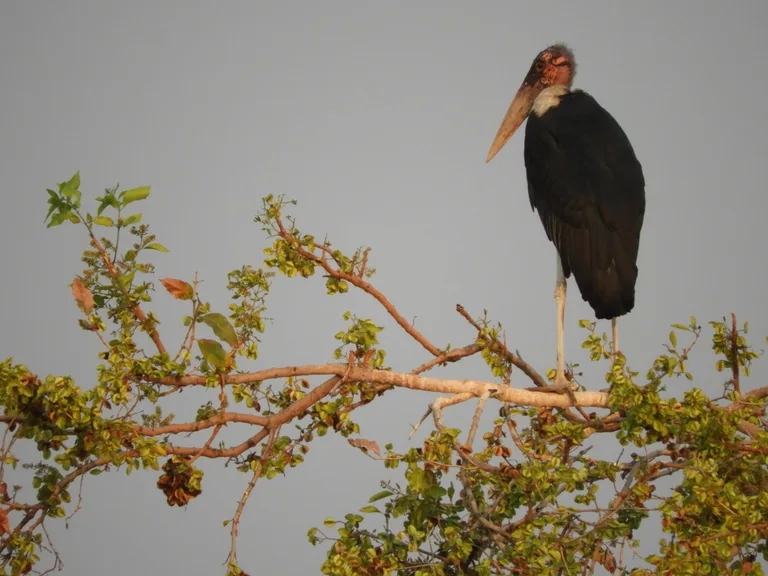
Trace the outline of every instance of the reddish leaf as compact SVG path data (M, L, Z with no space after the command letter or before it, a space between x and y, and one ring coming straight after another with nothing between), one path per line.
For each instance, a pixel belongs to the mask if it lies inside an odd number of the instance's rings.
M166 278L160 280L160 281L169 293L176 298L182 300L190 300L193 298L194 294L192 286L186 282L176 279Z
M79 277L76 277L72 284L72 294L75 299L78 306L81 310L87 314L90 314L94 307L94 300L92 295Z
M0 509L0 536L7 534L11 532L8 517L6 512L4 509Z
M348 439L348 443L354 447L360 448L365 451L370 451L374 453L378 456L380 456L380 450L379 446L376 441L371 441L364 439Z

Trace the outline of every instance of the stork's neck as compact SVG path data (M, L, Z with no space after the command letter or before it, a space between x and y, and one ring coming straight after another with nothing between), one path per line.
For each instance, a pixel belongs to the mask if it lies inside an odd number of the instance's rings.
M559 105L561 97L570 92L568 87L564 85L553 85L542 90L537 96L534 101L532 108L533 113L540 117L544 115L550 109Z

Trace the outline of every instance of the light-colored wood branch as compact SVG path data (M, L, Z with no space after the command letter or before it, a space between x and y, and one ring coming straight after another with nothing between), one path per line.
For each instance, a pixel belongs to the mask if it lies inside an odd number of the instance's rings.
M486 393L499 400L525 406L565 408L571 406L571 401L567 396L531 390L512 388L501 384L474 380L457 380L432 378L405 373L400 373L355 366L350 368L348 364L335 364L296 366L277 368L251 373L223 376L222 381L226 384L240 384L277 378L319 375L333 375L346 378L347 382L366 382L389 385L417 390L447 394L456 394L467 393L480 398ZM587 391L573 393L577 406L599 408L608 408L608 393ZM207 379L203 376L188 376L177 379L169 378L155 380L159 383L174 386L205 385Z

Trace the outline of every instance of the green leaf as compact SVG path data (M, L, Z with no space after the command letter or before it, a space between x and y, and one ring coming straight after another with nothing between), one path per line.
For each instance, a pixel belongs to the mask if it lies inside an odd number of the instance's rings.
M118 277L118 281L122 287L127 287L131 285L133 281L135 276L136 271L135 269L130 272L126 274L123 274Z
M224 315L217 313L211 313L202 317L200 320L210 327L211 327L215 335L220 339L234 348L237 344L237 336L235 330Z
M112 193L108 193L102 197L97 197L94 199L100 202L99 208L97 210L97 215L101 215L104 210L108 207L119 208L119 203L116 197Z
M669 339L672 346L676 348L677 346L677 340L676 333L672 330L669 335Z
M369 498L369 503L371 503L382 499L390 496L394 493L388 490L378 492Z
M80 183L81 182L80 177L79 170L75 172L75 173L66 184L68 186L75 189L75 190L79 189Z
M276 452L283 449L291 443L291 438L287 436L281 436L274 444L274 449Z
M336 521L332 518L329 517L324 520L324 525L328 527L331 527L335 525Z
M103 216L98 216L95 218L93 218L92 223L96 225L109 227L114 226L114 222L111 218Z
M137 223L141 220L142 216L141 212L127 216L126 218L122 219L122 226L128 226Z
M150 186L144 186L124 191L120 193L121 205L123 208L132 202L142 200L148 197L150 193Z
M70 200L75 206L79 206L81 193L78 189L80 185L80 181L79 170L66 182L59 185L61 195Z
M365 513L380 513L380 510L375 506L370 505L372 506L366 506L360 509L360 512Z
M53 213L47 226L48 228L58 226L65 222L69 220L72 215L69 211Z
M227 362L227 355L224 349L219 342L213 340L203 339L198 339L198 345L201 353L204 359L211 365L219 369L225 369Z
M161 244L157 243L151 243L145 247L146 249L159 251L162 252L169 252L169 251L166 247Z
M44 221L48 220L53 212L59 208L63 204L59 197L54 191L50 189L46 189L47 193L49 194L49 198L47 202L50 206Z

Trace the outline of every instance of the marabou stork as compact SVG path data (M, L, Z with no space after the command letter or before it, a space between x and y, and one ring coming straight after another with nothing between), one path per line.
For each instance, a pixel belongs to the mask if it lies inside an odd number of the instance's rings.
M566 294L566 279L573 273L583 299L591 305L598 319L612 319L613 351L618 352L618 317L631 311L635 301L635 287L638 271L636 263L645 208L645 184L641 166L626 135L614 118L587 93L571 89L576 67L573 52L564 45L552 45L538 54L508 110L488 154L486 163L492 159L527 118L524 153L530 203L538 212L549 239L557 248L557 277L554 296L557 303L557 384L566 384L564 356L564 317Z

